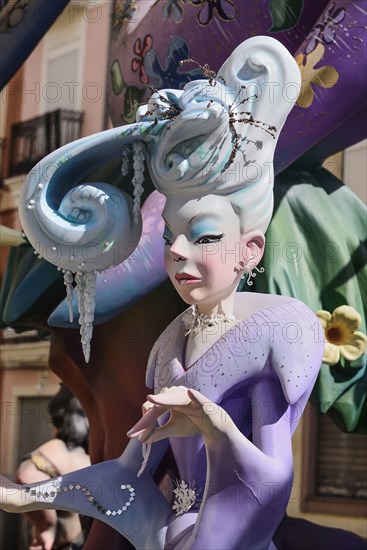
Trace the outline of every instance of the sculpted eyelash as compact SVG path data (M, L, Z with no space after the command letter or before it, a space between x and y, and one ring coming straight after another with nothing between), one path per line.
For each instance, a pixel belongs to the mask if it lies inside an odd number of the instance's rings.
M204 235L196 240L195 243L196 244L200 243L201 240L206 239L211 240L215 242L220 241L224 236L224 234L220 234L218 235Z
M216 239L220 239L224 237L224 233L220 234L216 235L217 234L209 235L204 235L197 240L199 240L205 238Z

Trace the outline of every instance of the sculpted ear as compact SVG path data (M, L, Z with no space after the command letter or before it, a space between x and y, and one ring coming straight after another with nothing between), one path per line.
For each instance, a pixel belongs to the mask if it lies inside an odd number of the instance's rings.
M254 269L259 263L264 253L265 245L265 237L263 233L259 231L255 231L244 234L242 237L242 261L244 266L250 270Z

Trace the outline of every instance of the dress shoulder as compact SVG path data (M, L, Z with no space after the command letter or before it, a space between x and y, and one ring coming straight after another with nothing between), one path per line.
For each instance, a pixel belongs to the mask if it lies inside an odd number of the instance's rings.
M314 312L300 300L292 299L291 301L270 307L258 313L264 317L263 325L267 325L270 340L269 344L270 352L269 356L271 368L280 381L284 395L289 404L295 404L306 392L310 393L321 366L324 349L324 339L322 326Z

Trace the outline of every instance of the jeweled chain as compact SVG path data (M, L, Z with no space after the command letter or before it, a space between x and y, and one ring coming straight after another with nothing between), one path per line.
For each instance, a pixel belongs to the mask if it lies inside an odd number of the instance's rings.
M115 510L107 509L96 499L92 495L88 488L77 483L78 484L70 484L54 491L46 492L44 493L34 488L32 488L27 485L22 485L22 488L32 496L39 498L44 498L53 497L57 494L66 493L74 491L79 491L84 494L88 501L100 512L108 516L113 516L120 515L128 510L128 509L134 500L136 495L134 487L129 484L121 484L121 490L128 490L130 494L129 498L122 507Z

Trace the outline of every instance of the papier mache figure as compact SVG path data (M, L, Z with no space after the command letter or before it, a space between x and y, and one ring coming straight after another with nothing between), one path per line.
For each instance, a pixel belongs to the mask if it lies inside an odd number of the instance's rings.
M104 521L124 535L136 548L195 549L275 549L272 537L285 512L292 487L293 469L291 438L307 402L322 361L323 345L317 318L309 308L294 298L253 293L235 293L242 276L252 277L266 246L264 234L272 216L273 155L278 135L293 104L301 82L297 64L285 48L271 37L254 37L238 46L216 75L207 67L203 67L205 79L188 83L183 90L161 90L152 94L148 104L139 109L136 124L102 133L63 147L61 159L59 152L48 157L48 170L30 175L22 198L21 213L23 227L34 247L55 241L49 260L65 270L66 285L72 285L72 271L76 273L84 353L88 360L93 312L94 273L122 260L122 255L138 244L140 235L139 205L145 160L156 189L165 195L165 263L167 272L180 296L190 307L170 324L155 344L148 363L147 386L155 390L143 407L143 418L127 433L132 439L121 457L43 483L21 486L3 480L3 509L16 512L46 508L75 511ZM132 155L134 167L134 201L116 187L86 182L89 161L96 163L97 152L112 160L123 154L123 173L127 175ZM152 476L170 445L179 472L171 503L161 492ZM89 262L81 252L90 243L100 246L100 254ZM116 239L120 242L118 259L111 257ZM44 210L52 214L45 223Z

